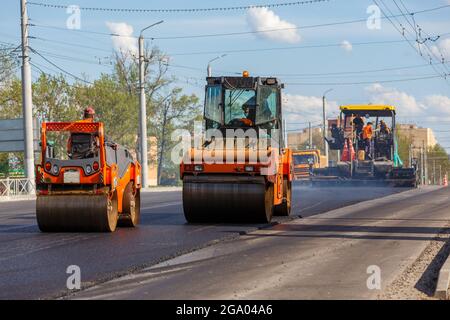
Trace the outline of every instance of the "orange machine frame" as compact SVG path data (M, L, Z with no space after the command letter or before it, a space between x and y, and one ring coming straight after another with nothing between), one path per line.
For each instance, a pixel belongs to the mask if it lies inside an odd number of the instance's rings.
M104 131L103 123L99 122L85 121L77 121L75 122L46 122L42 123L41 132L41 163L36 166L36 186L42 186L36 189L38 195L77 193L100 194L108 193L110 198L117 192L118 207L118 211L122 213L122 204L124 189L131 180L135 189L141 188L140 175L141 168L139 161L134 161L121 179L118 175L118 169L117 164L108 165L106 162L106 157ZM100 145L99 160L99 169L94 174L86 175L80 166L71 165L61 167L57 175L50 174L44 170L46 159L47 139L46 132L61 131L83 133L98 133ZM69 190L52 190L51 185L64 185L64 172L69 169L80 171L80 185L92 186L92 188ZM41 188L46 185L48 188Z

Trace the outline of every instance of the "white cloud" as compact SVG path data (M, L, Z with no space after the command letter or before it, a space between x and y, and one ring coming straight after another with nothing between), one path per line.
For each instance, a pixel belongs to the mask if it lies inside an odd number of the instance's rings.
M347 40L345 40L341 42L341 48L348 52L351 52L353 48L351 43Z
M423 100L422 103L428 114L435 115L439 117L449 117L450 115L450 97L441 95L428 95L430 96L426 96Z
M372 85L365 88L366 92L367 92L372 103L381 104L387 104L396 106L398 111L399 115L405 116L410 115L418 115L422 113L424 109L423 105L419 104L414 96L409 95L406 93L398 90L394 88L385 87L378 83Z
M283 110L288 123L309 122L318 122L322 121L322 97L311 96L307 96L291 94L285 94L283 97ZM327 100L327 106L328 114L331 118L331 114L337 112L338 108L338 105L336 101Z
M447 38L440 41L439 41L437 45L431 47L431 49L434 55L439 58L443 58L448 61L449 59L450 61L450 38Z
M384 87L380 84L374 84L365 88L369 96L371 102L375 104L389 104L397 107L397 114L404 119L415 119L415 122L420 123L420 120L433 121L439 122L440 119L450 119L450 97L448 96L435 94L433 95L428 95L419 100L413 96L393 88Z
M137 39L133 37L133 27L127 23L121 22L117 23L113 22L106 22L107 27L110 29L111 33L116 34L122 36L111 36L115 50L123 53L124 54L133 56L137 57L138 55Z
M293 43L299 42L301 38L296 28L296 25L281 19L281 18L272 11L266 8L250 8L247 13L247 22L253 31L257 31L279 29L286 29L284 30L269 32L257 33L256 35L262 38L280 42Z

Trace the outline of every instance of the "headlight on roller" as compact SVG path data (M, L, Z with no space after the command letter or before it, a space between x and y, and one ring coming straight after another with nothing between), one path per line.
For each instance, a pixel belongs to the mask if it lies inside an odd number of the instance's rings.
M245 171L248 172L254 172L254 166L245 166Z
M195 165L194 167L194 171L200 172L203 171L204 167L203 169L203 165Z

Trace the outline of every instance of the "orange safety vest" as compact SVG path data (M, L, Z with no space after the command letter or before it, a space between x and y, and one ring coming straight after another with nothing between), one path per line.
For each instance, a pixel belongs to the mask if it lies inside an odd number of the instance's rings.
M252 126L253 124L253 123L250 119L244 118L240 119L240 121L244 123L244 125L248 126Z
M373 135L373 131L371 126L370 125L366 125L363 129L363 139L371 139Z

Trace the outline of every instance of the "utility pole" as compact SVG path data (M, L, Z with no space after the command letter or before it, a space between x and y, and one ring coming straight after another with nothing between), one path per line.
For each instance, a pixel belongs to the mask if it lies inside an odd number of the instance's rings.
M424 172L424 159L423 150L423 146L421 146L420 149L420 174L422 185L426 184L425 183Z
M311 122L309 122L309 149L312 149L312 131Z
M411 169L412 165L412 160L413 156L412 149L412 144L409 145L408 154L408 165Z
M433 185L436 185L436 161L437 160L433 159Z
M328 160L328 144L326 140L327 134L326 114L326 94L332 91L334 89L329 89L324 92L322 97L323 107L323 131L324 149L326 159L328 167L329 158Z
M31 73L28 40L28 24L27 5L26 0L21 0L21 30L22 52L22 102L24 125L24 157L25 173L27 180L28 178L33 184L35 180L34 167L34 150L33 133L32 94Z
M427 149L425 145L425 142L423 142L424 156L424 175L426 180L426 184L428 184L428 164Z
M144 41L143 32L147 29L163 22L164 21L159 21L159 22L152 24L141 30L138 42L139 50L139 76L140 106L140 110L139 114L140 124L139 126L140 130L140 143L139 147L140 151L141 175L141 184L143 188L147 187L148 173L148 156L147 133L147 116L146 107L145 84L145 63L146 63L144 55Z
M212 69L211 64L212 62L217 60L226 56L228 54L223 54L221 55L216 57L212 59L208 62L207 69L207 75L208 77L212 77Z

